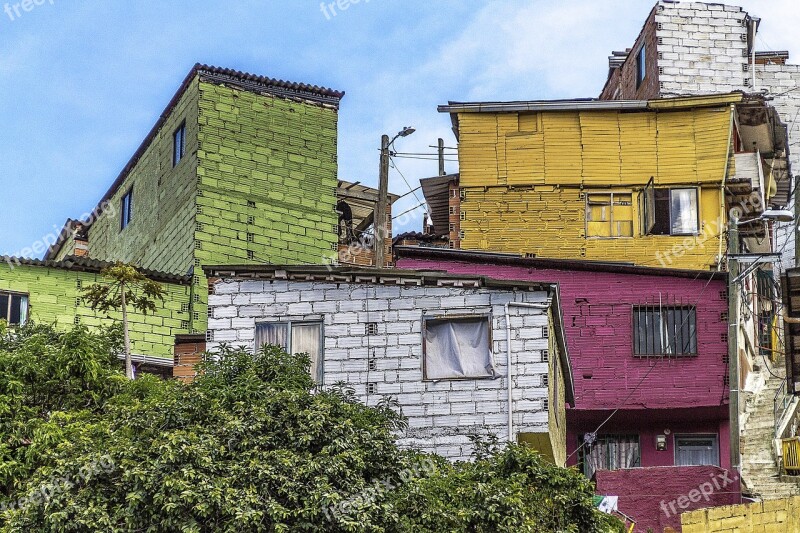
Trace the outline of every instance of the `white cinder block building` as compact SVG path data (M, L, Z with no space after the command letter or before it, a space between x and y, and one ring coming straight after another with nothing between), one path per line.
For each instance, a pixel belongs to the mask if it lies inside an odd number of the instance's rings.
M613 52L609 59L609 74L600 96L604 100L651 99L655 98L740 91L764 94L769 97L788 131L788 146L758 146L761 156L781 163L770 169L779 193L772 200L778 206L796 206L794 198L790 198L795 181L785 161L787 150L789 163L796 169L800 166L800 127L796 127L800 111L800 65L789 64L789 51L758 51L755 44L759 36L760 18L738 6L688 1L659 0L652 9L638 36L629 49ZM795 224L775 224L775 250L782 252L784 268L795 264L797 233ZM763 35L763 41L770 41L770 35Z
M566 436L565 403L574 403L573 381L564 337L557 286L545 283L498 281L482 277L426 272L297 266L246 266L206 267L211 286L208 349L227 343L253 350L264 344L278 344L293 353L308 353L312 359L312 373L323 387L343 382L352 387L364 402L373 405L385 397L396 397L410 424L399 443L455 459L468 459L472 453L469 435L478 434L528 442L559 465L566 464ZM510 383L507 360L511 355Z

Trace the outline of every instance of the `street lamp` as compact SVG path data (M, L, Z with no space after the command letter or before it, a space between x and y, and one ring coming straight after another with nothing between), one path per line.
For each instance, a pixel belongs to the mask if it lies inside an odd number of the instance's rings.
M378 196L374 219L375 235L375 266L382 269L385 265L385 244L387 236L386 217L388 189L388 181L390 148L395 141L400 137L406 137L417 131L411 127L403 127L403 129L390 139L388 135L383 135L381 139L381 148L379 178Z

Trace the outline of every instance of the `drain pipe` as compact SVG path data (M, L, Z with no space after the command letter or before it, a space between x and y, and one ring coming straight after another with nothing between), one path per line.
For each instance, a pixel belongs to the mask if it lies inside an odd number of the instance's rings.
M549 309L552 303L552 299L548 298L547 303L536 303L506 302L505 307L506 338L507 344L507 383L508 405L508 438L509 442L514 442L513 413L513 367L512 362L511 339L510 314L510 307L530 308L544 310Z

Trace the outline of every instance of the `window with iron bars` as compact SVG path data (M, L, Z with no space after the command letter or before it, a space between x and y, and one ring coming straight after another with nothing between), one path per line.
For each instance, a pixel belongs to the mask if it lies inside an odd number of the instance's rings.
M697 355L697 345L696 308L692 306L676 306L647 305L633 307L633 332L634 354L642 356L659 355Z

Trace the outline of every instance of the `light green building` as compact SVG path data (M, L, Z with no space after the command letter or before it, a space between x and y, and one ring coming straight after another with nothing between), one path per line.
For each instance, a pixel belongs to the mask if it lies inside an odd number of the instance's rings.
M65 301L65 309L39 315L48 322L55 313L61 322L78 313L75 290L65 290L60 283L75 285L77 273L52 265L78 255L101 261L122 261L155 272L187 277L186 295L169 294L181 315L168 322L174 333L203 333L208 325L207 284L201 266L205 264L324 264L336 259L338 247L336 202L337 178L337 127L339 103L344 93L320 87L283 81L199 64L193 67L153 128L96 207L92 219L82 222L68 221L60 239L45 253L45 263L0 269L0 290L29 296L32 317L51 300ZM169 351L147 345L144 332L133 336L145 352L165 356Z

